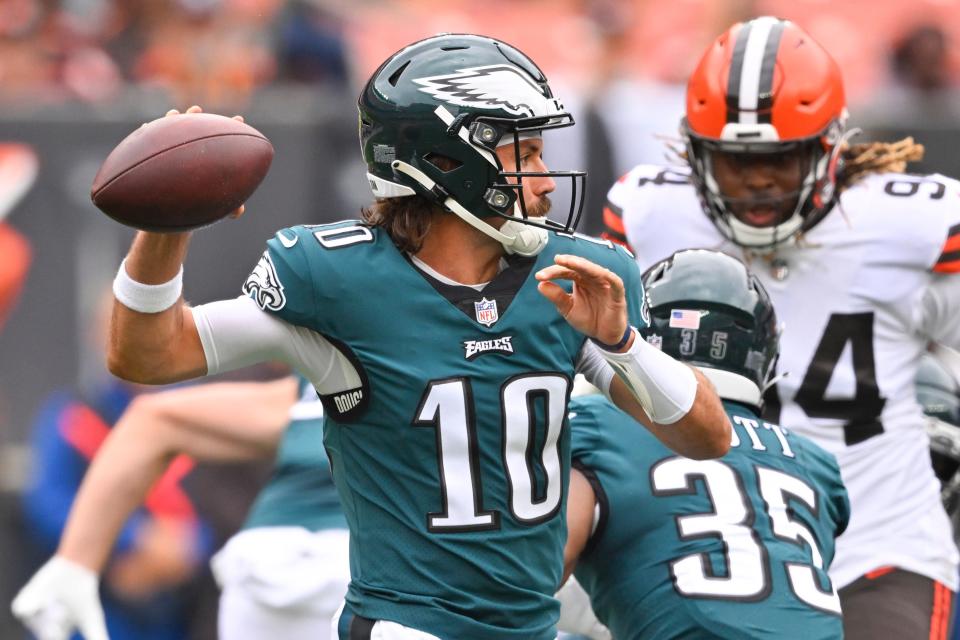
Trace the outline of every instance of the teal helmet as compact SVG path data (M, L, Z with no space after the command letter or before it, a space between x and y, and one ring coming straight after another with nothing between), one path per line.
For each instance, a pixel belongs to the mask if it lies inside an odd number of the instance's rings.
M927 353L922 356L915 379L916 397L928 419L926 426L929 437L933 470L941 482L943 503L952 517L957 517L960 510L960 387L953 376L936 357Z
M711 380L721 398L738 401L757 408L762 407L762 394L772 379L779 350L779 327L771 300L760 283L738 259L721 253L705 250L683 250L653 265L642 275L650 321L649 326L639 332L642 337L676 359L695 365Z
M487 36L443 34L413 43L387 59L368 81L359 98L360 141L371 188L378 199L419 195L440 205L505 245L508 252L534 256L546 242L546 228L572 233L582 212L586 173L578 171L525 172L504 170L495 151L503 144L513 144L517 170L520 166L520 141L527 137L539 136L543 131L574 125L574 120L552 93L543 73L528 56L512 46ZM528 216L523 197L523 179L539 176L572 180L572 196L564 223ZM495 216L509 220L498 230L485 221Z

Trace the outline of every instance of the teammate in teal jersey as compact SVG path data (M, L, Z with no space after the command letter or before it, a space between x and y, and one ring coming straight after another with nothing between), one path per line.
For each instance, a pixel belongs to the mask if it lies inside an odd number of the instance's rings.
M578 208L571 200L564 225L546 220L556 179L582 180L582 172L549 172L543 161L544 131L574 124L534 63L515 47L481 36L442 35L414 43L389 58L371 77L359 100L360 140L376 202L359 221L279 230L244 286L246 297L189 308L180 301L180 272L190 234L139 233L117 276L109 360L114 374L141 382L166 383L274 359L286 361L311 381L327 409L325 441L350 531L351 582L342 627L353 636L554 639L558 607L552 596L559 581L565 526L563 514L570 460L566 405L575 372L580 372L672 448L692 457L716 457L729 449L730 426L718 398L701 374L635 338L634 326L644 327L639 271L625 250L572 233Z
M275 455L273 475L255 502L243 528L211 561L221 590L218 636L222 640L257 640L268 638L327 640L331 617L342 601L349 581L348 535L322 444L322 408L312 386L290 379L264 383L227 383L178 389L137 399L114 429L84 479L56 555L25 586L15 600L14 613L42 640L62 640L78 629L89 640L106 639L96 582L123 523L175 455L186 454L199 461L238 461Z
M595 612L617 640L648 638L773 638L835 639L843 636L839 599L826 573L834 553L834 538L844 530L849 517L849 503L835 458L808 439L760 419L761 391L770 381L779 346L775 312L763 288L737 259L711 251L682 251L653 266L643 277L653 322L640 334L663 350L700 368L716 387L734 427L732 450L720 460L698 461L678 456L644 433L637 435L628 417L600 395L576 397L570 403L574 466L568 509L570 534L565 556L567 573L572 570L590 596Z

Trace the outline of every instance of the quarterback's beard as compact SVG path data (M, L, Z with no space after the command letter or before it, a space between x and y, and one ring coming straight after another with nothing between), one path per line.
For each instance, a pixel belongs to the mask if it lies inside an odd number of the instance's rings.
M526 209L527 217L530 218L541 218L546 217L550 210L551 210L552 204L549 198L545 195L540 197L536 203L532 205L527 205Z

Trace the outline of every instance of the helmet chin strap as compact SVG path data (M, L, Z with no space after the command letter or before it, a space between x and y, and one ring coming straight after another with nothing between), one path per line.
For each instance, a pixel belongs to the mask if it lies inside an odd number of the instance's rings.
M447 197L442 204L469 225L502 244L507 253L530 257L537 255L547 245L548 235L547 230L522 223L518 220L507 220L499 230L488 224L470 212L452 197ZM394 160L391 165L393 169L407 175L429 191L434 191L436 184L430 177L412 165L399 160Z

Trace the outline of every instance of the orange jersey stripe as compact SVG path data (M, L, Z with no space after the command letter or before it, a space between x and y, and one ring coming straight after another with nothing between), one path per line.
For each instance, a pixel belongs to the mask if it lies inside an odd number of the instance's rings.
M632 253L633 253L632 247L629 244L624 237L609 231L605 231L601 233L601 238L612 242L620 245L624 247Z
M941 640L945 634L941 631L943 614L943 588L941 584L935 580L934 585L932 615L931 613L929 640Z
M955 273L960 272L960 260L951 260L953 261L939 262L934 266L932 270L937 273Z
M954 235L948 238L945 243L941 252L942 254L954 251L960 250L960 234Z
M606 226L611 230L625 237L625 229L622 218L621 216L608 206L603 208L603 219Z
M886 566L867 572L865 575L866 578L871 580L876 579L882 576L890 573L894 571L896 567L890 566Z

